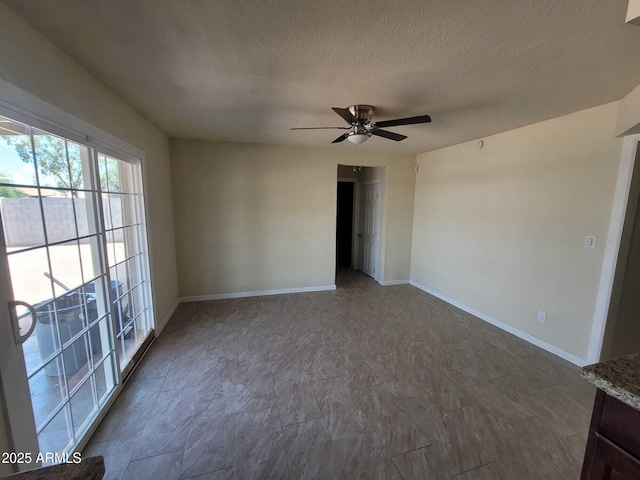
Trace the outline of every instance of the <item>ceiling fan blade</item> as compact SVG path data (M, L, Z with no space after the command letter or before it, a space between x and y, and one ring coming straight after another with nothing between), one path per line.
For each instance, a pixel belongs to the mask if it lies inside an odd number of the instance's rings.
M401 141L407 138L407 136L402 135L392 132L385 130L378 129L374 129L370 131L374 135L382 137L396 141Z
M339 129L344 130L351 129L351 127L293 127L295 128L290 128L290 130L307 130L326 129Z
M386 127L407 125L427 123L431 122L431 119L429 115L423 115L421 116L417 116L405 118L389 120L384 120L379 122L375 122L376 127Z
M347 123L352 124L357 122L357 120L353 114L347 109L342 108L332 107L332 110L342 117Z
M349 133L346 133L337 138L333 141L330 143L339 143L345 140L349 135Z

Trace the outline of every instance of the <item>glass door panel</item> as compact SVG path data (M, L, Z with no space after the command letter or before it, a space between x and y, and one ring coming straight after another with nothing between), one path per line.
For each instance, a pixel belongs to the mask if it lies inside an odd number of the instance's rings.
M134 355L151 332L153 324L146 259L144 227L144 213L142 197L142 186L140 165L98 153L98 167L102 197L102 207L105 219L106 242L116 335L116 343L121 371L127 370Z
M36 326L21 347L25 367L38 444L41 452L65 452L75 447L117 385L117 365L111 325L111 294L108 283L100 205L100 192L94 166L94 150L37 129L0 117L0 212L10 281L10 294L2 295L31 304L36 319L25 306L16 308L16 315L21 331L27 331L34 321Z

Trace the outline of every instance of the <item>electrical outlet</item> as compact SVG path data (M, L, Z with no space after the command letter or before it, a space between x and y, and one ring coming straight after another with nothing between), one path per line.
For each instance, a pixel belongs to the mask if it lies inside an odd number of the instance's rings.
M538 311L537 314L537 321L543 324L545 324L547 315L546 312L542 311Z

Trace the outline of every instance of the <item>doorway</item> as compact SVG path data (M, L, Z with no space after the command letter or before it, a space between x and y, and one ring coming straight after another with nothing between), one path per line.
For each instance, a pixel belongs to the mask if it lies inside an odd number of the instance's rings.
M353 230L355 182L347 181L339 181L337 192L336 245L336 268L353 268Z
M386 167L371 167L338 165L336 232L336 275L340 270L349 269L359 270L377 281L381 281L382 275L379 267L382 263L383 227L383 189Z

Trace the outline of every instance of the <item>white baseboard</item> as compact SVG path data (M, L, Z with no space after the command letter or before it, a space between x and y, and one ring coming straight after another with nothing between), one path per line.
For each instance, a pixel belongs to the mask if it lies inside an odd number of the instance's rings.
M179 298L178 298L173 305L168 313L160 324L156 326L155 331L155 337L157 338L161 333L180 303L181 299Z
M302 287L281 289L254 291L250 291L216 294L181 297L179 302L194 302L214 300L228 299L261 296L278 295L283 294L300 293L324 291L336 290L336 285L327 285L323 286Z
M383 281L379 283L384 286L404 285L408 284L411 282L408 280L391 280L389 281Z
M415 287L456 307L497 327L526 341L545 350L574 364L581 367L587 365L587 361L577 356L563 350L528 333L522 331L512 326L493 318L446 296L419 283L412 280L409 283Z

